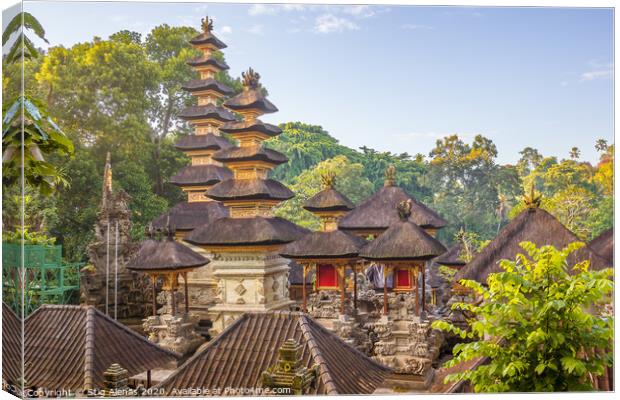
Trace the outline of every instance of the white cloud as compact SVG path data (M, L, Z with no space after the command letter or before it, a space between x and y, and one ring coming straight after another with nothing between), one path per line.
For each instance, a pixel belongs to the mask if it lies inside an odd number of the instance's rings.
M613 77L613 63L601 63L596 60L592 60L588 63L590 70L585 72L581 74L581 82L587 81L591 81L599 79L609 79Z
M376 13L370 6L366 5L357 5L355 6L344 7L342 10L345 13L360 18L366 18L374 16Z
M315 22L314 31L318 33L326 34L336 32L341 32L347 30L358 30L359 26L353 22L347 19L343 18L339 18L332 14L324 14L316 18Z
M275 5L257 4L253 4L248 11L248 14L252 16L265 15L275 15L283 11L302 11L306 8L301 4L293 4Z
M433 30L434 28L433 26L417 24L403 24L402 26L401 24L401 29L410 30Z
M232 28L229 26L223 26L220 31L220 33L224 34L228 34L232 33Z
M250 27L245 30L248 33L255 35L263 35L264 33L263 25L258 24Z

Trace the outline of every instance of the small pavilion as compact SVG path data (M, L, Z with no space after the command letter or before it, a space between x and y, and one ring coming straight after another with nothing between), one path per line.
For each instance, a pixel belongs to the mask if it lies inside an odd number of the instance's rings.
M424 265L426 261L444 253L446 249L441 243L410 220L413 201L409 199L398 204L398 214L400 221L394 224L378 237L361 249L359 255L368 260L383 264L384 280L387 280L388 273L393 272L394 280L393 291L411 293L414 289L417 313L419 316L419 297L417 293L417 283L414 278L421 272L422 280L422 311L425 311L425 279L426 275ZM388 289L386 284L383 284L383 314L388 315Z
M300 239L286 246L280 254L284 257L294 260L303 266L302 295L302 311L307 312L306 277L310 269L314 269L316 290L340 291L340 314L345 314L346 296L346 269L350 268L353 273L353 308L357 309L357 272L361 261L358 255L359 251L367 242L363 239L338 229L337 224L339 218L354 207L349 199L334 188L335 180L335 173L328 173L322 177L323 183L323 189L305 203L304 208L319 217L321 221L321 230L307 234Z
M145 330L149 335L149 339L163 347L181 354L187 354L199 346L203 339L193 331L194 322L189 319L189 301L187 279L187 274L197 268L208 264L209 260L182 244L174 240L174 230L169 224L165 232L166 237L162 240L158 240L153 237L153 230L149 229L149 236L142 244L134 259L129 262L128 269L146 273L151 277L153 295L152 316L146 319L144 325ZM156 292L156 285L159 278L163 279L163 289L166 293L166 304L162 310L161 315L157 315ZM178 309L178 292L180 275L184 281L184 312L180 313Z

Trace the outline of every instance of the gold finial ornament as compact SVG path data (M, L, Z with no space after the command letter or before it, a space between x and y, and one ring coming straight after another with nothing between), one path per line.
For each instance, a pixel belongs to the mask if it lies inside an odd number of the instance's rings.
M242 82L244 87L250 89L254 89L258 88L259 84L260 74L256 72L250 67L247 72L242 72Z
M527 208L532 209L538 208L541 206L542 198L542 194L536 191L533 184L530 187L530 194L528 195L524 195L523 200Z
M385 177L384 186L395 186L396 182L396 170L395 166L392 164L390 165L389 165L385 172Z
M403 201L398 204L397 208L400 220L403 221L407 221L411 215L412 204L412 200L410 199L405 200L407 201Z
M201 20L201 22L202 28L204 33L210 33L213 29L213 19L212 19L207 16Z
M112 190L112 177L111 160L111 156L110 152L107 152L106 158L106 162L104 170L104 192L111 192Z
M333 188L335 184L336 180L336 175L333 171L329 171L321 175L321 180L323 188L327 189L328 188Z

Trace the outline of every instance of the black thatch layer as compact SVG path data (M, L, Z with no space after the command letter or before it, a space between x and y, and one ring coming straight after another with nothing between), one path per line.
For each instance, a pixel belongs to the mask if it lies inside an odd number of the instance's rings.
M267 99L263 95L260 91L260 89L243 89L245 90L238 95L224 102L223 106L235 111L256 109L261 111L263 113L273 113L279 110Z
M304 208L310 212L317 211L348 211L354 208L353 203L345 196L332 187L327 187L306 201Z
M205 150L210 149L215 150L226 149L233 146L230 142L223 137L208 133L210 134L198 135L193 134L185 136L181 138L176 142L175 147L179 150Z
M217 58L211 57L205 58L204 55L197 58L191 60L187 62L187 64L194 67L211 65L221 70L227 70L230 68L225 61L216 59Z
M231 171L224 167L210 164L206 164L204 165L190 165L183 168L176 174L170 178L170 183L179 186L195 186L212 185L225 180L232 178L233 175Z
M234 115L229 111L221 107L220 107L211 104L207 105L201 105L191 106L186 108L180 113L179 113L178 117L185 120L204 119L212 118L223 122L227 122L235 120Z
M211 79L198 79L192 80L183 85L182 88L190 92L194 92L208 90L212 90L221 94L228 96L235 92L227 86L218 81L214 79L210 78Z
M399 220L398 214L394 211L399 203L410 199L413 201L410 220L422 228L441 228L448 223L435 212L408 194L401 188L397 186L385 186L351 211L339 221L339 228L349 230L386 229Z
M230 246L283 244L289 243L308 233L308 230L298 226L290 221L277 217L261 217L233 218L227 217L219 220L214 224L203 226L197 228L183 239L189 243L200 245Z
M225 163L229 162L248 161L264 161L275 165L279 165L287 162L288 160L285 155L277 151L259 146L248 146L246 147L233 147L221 150L217 152L213 155L213 159Z
M459 242L453 246L446 252L433 260L435 263L447 266L464 266L467 262L461 258L461 254L463 250L463 246L461 242Z
M223 132L231 134L249 132L260 132L265 134L269 136L276 136L282 133L281 129L275 125L263 122L258 119L253 120L245 121L238 121L228 122L221 126L220 129Z
M609 261L609 265L613 265L614 261L614 231L612 227L602 233L594 239L589 243L589 247L604 258Z
M446 248L436 239L431 236L413 222L409 221L399 221L391 226L384 232L375 239L362 248L359 255L367 259L376 260L392 261L401 260L425 260L433 258L445 252ZM398 214L393 210L393 214Z
M580 241L576 236L565 227L554 217L544 210L537 208L525 210L504 227L491 243L490 243L461 270L456 275L456 280L467 279L475 280L481 283L486 283L489 274L503 271L498 262L504 259L514 260L517 254L526 254L525 250L520 247L519 243L526 241L534 243L539 247L546 245L551 245L559 249L563 248L570 243ZM586 246L572 254L567 261L569 265L573 265L581 261L590 260L591 268L598 269L610 266L607 260L597 254Z
M189 43L196 45L207 44L211 44L217 48L221 50L227 47L223 42L210 32L204 32L199 35L191 39Z
M294 260L290 260L289 265L290 268L288 280L291 285L303 285L303 266L299 264ZM314 274L314 269L307 270L306 279L306 285L312 285L312 281Z
M170 223L178 231L186 231L195 229L197 227L212 223L221 218L229 216L228 209L222 203L214 201L203 201L199 202L182 202L171 208L168 212L161 215L152 221L154 229L161 229L165 228L169 217Z
M293 259L314 258L323 258L327 259L338 258L356 258L361 248L367 244L366 240L343 231L335 230L327 232L313 232L306 235L285 247L280 254L284 257Z
M194 267L199 267L208 264L209 260L182 244L169 237L161 241L150 239L143 241L137 254L128 263L127 268L131 270L142 271L158 271L175 270Z
M280 182L270 179L229 179L219 183L208 189L206 195L210 198L221 201L225 200L258 199L287 200L294 197L294 193Z

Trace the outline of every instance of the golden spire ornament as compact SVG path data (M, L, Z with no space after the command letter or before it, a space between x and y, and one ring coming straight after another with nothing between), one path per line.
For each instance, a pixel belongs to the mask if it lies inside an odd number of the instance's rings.
M210 33L213 29L213 19L212 19L207 16L201 20L201 25L204 33Z
M260 74L256 72L250 67L247 72L242 72L242 82L244 87L250 89L254 89L258 88L259 84Z
M530 187L530 193L528 196L527 194L523 196L523 201L527 208L532 209L538 208L541 206L542 198L542 194L536 191L534 187L534 183Z
M334 187L336 179L336 175L333 171L329 171L321 175L321 179L322 187L325 189Z

